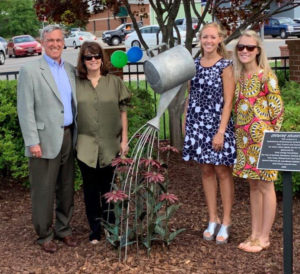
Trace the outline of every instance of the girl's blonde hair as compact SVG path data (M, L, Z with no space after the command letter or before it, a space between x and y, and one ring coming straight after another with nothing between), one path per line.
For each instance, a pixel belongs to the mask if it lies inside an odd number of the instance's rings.
M241 35L238 40L237 45L242 37L244 36L253 38L256 42L259 52L256 57L256 61L258 66L263 70L263 81L265 81L268 76L268 75L271 70L269 63L266 56L265 51L263 47L262 42L259 36L256 31L250 30L245 30ZM243 64L240 61L238 57L237 51L237 47L235 47L234 52L234 74L235 82L239 81L239 80L242 76L242 75L244 68Z
M229 55L225 46L224 41L226 37L226 32L219 24L215 22L211 22L204 25L201 29L198 34L200 41L199 45L201 49L201 53L202 57L204 54L203 47L202 49L201 42L201 37L204 30L209 27L213 27L217 29L219 37L222 39L218 46L217 51L218 54L224 58L228 58L229 56Z

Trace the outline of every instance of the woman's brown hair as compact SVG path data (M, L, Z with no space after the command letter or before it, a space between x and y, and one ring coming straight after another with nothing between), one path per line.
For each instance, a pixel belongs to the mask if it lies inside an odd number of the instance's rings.
M100 54L102 62L100 69L100 71L101 75L105 75L109 72L108 71L106 63L106 58L104 52L102 48L98 42L91 41L87 41L82 44L82 45L79 53L77 67L78 75L80 79L87 79L87 70L84 59L84 55L89 54Z

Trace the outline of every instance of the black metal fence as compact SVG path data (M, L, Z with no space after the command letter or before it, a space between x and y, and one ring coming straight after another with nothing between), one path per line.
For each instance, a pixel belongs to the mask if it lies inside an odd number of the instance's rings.
M14 71L10 72L0 72L0 80L17 80L19 72L20 71Z
M136 81L138 85L139 81L145 79L144 74L143 66L144 62L140 62L138 63L129 63L124 69L123 74L128 77L129 85L132 81ZM268 60L273 63L274 61L274 64L272 64L272 68L275 72L279 71L283 71L286 78L286 80L288 80L289 62L289 56L280 56L276 57L269 57Z
M279 57L269 57L268 60L272 62L273 60L274 62L272 69L276 72L279 71L283 71L286 80L289 80L289 72L288 74L289 68L289 56L281 56Z
M143 62L139 62L137 63L130 63L125 66L123 70L123 77L125 82L128 82L129 86L135 85L137 87L147 89L150 93L150 88L148 83L145 78L144 71ZM268 58L271 63L272 61L272 67L275 72L279 71L283 71L286 80L288 80L289 75L288 71L289 71L289 56L280 56L278 57L272 57ZM17 71L10 72L0 72L0 80L17 80L19 72ZM162 119L162 138L167 140L168 134L168 127L166 114L164 112ZM157 95L153 92L154 102L155 100L154 108L156 114L157 108Z
M125 66L123 70L123 74L126 78L124 80L129 82L129 86L133 81L135 81L138 87L141 80L145 80L145 77L143 67L144 62L139 62L137 63L130 63ZM289 56L280 56L278 57L269 57L268 60L272 62L273 60L274 62L274 66L272 67L275 72L280 71L284 71L284 74L287 80L289 68ZM16 80L18 77L19 72L17 71L12 71L10 72L0 72L0 80Z

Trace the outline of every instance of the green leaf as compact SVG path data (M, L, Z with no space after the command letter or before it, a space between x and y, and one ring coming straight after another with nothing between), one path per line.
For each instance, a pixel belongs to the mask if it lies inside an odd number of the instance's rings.
M168 221L181 206L181 204L174 204L170 206L167 208L167 212L166 216L167 214L167 217Z
M164 213L163 215L161 215L157 217L155 222L156 224L160 224L162 221L166 220L166 216L167 217Z
M144 246L148 249L150 248L150 246L146 238L143 242L142 242Z
M136 194L138 192L145 187L144 186L143 184L140 184L136 186L132 193L132 194Z
M115 239L111 239L110 237L108 237L106 238L109 243L115 247L117 247L119 244L119 242L114 240Z
M185 228L181 228L183 229L179 229L173 232L169 235L168 239L167 243L168 241L168 246L169 244L177 235L186 230Z
M155 227L155 232L160 235L164 240L166 233L165 228L164 230L161 226L157 225Z
M154 212L157 213L162 207L164 203L162 202L158 202L160 203L157 203L154 209Z
M125 239L123 239L122 241L121 239L120 246L121 248L127 246L134 244L136 241L130 241L126 243Z
M155 229L155 225L156 226L154 223L150 223L148 226L147 233L147 235L152 235Z
M158 184L164 193L168 192L167 191L166 187L163 185L165 184L159 183Z

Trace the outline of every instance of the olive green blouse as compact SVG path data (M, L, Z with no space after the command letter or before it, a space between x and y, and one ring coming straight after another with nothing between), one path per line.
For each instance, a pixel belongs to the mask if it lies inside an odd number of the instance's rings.
M122 80L117 76L109 74L100 78L97 86L94 88L89 80L84 80L77 78L76 83L77 104L78 113L77 120L78 132L78 136L76 148L78 159L91 167L96 168L98 160L100 168L111 164L112 161L120 151L120 142L122 130L121 119L121 112L126 110L130 95Z

